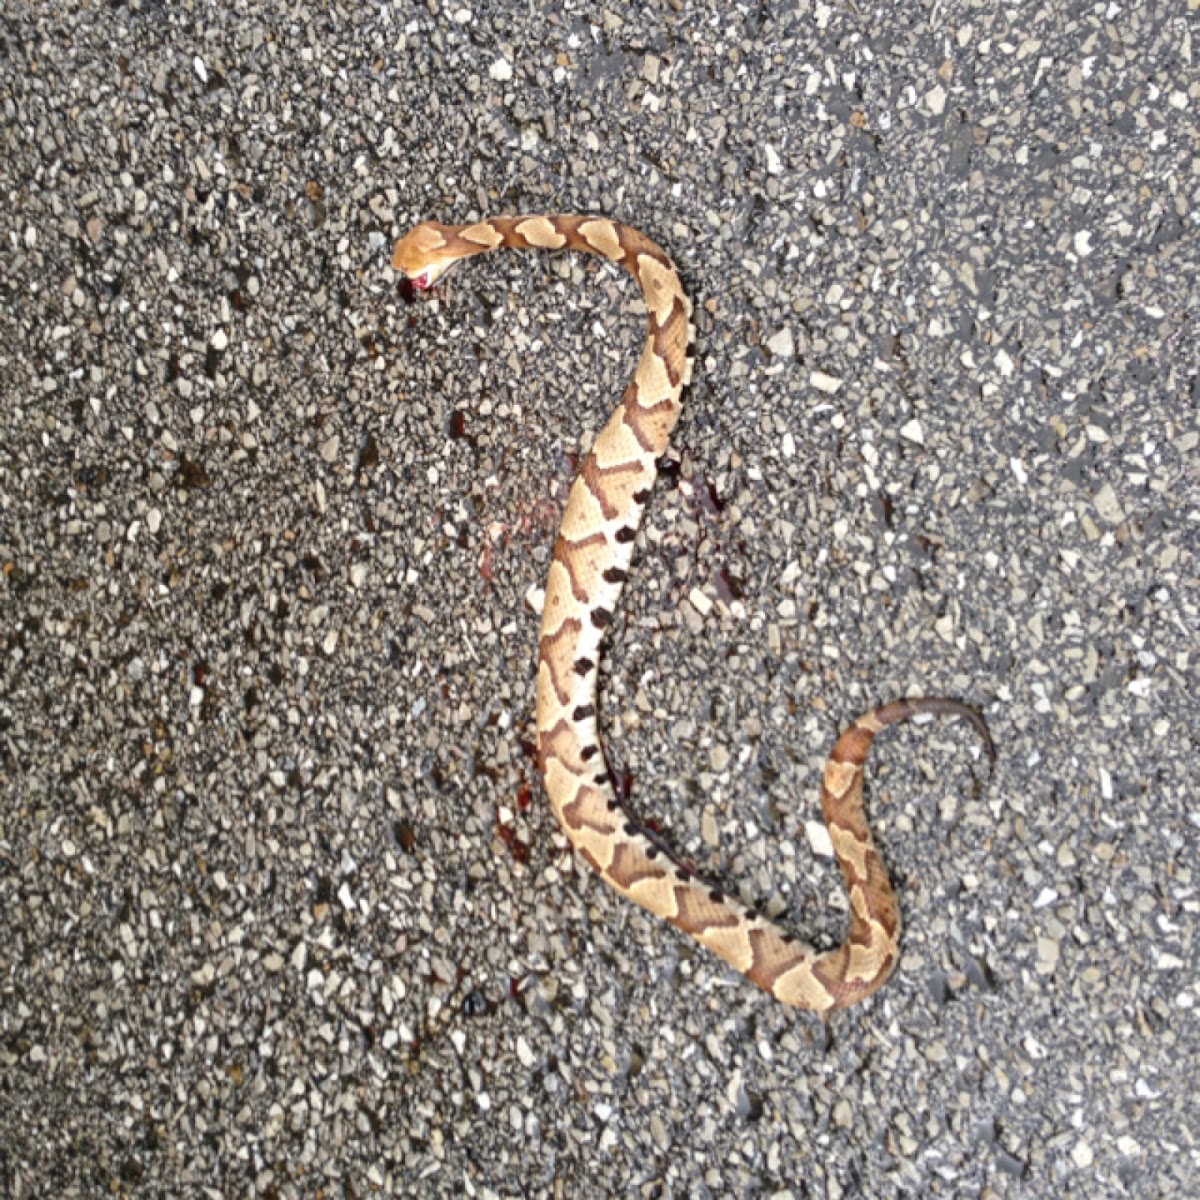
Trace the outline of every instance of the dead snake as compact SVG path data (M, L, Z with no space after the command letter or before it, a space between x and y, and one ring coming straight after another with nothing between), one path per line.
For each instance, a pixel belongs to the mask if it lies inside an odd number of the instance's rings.
M987 726L975 708L947 698L895 700L860 717L839 737L823 771L823 813L850 898L850 929L845 941L833 951L817 952L756 911L701 879L653 833L630 818L618 800L603 753L597 722L597 677L600 646L628 574L639 522L681 408L681 394L691 375L692 305L667 254L640 232L604 217L542 216L495 217L462 227L422 222L396 244L392 265L420 289L427 289L457 260L499 248L584 251L620 264L633 276L644 296L649 326L638 367L615 412L595 441L570 491L547 580L537 666L537 747L546 789L557 817L578 854L615 890L691 936L783 1003L823 1013L859 1002L887 981L898 960L900 923L895 893L865 820L862 769L874 737L881 729L922 713L956 714L971 721L994 758Z

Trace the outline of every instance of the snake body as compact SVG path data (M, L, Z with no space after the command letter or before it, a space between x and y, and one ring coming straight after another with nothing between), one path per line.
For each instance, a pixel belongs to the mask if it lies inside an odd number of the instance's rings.
M579 855L616 891L685 932L783 1003L823 1013L859 1002L883 984L898 960L900 925L896 896L865 819L862 769L874 736L883 728L922 713L951 713L970 719L992 752L986 725L975 709L952 699L924 698L891 702L860 717L838 738L823 772L823 813L850 898L850 927L845 941L835 950L817 952L761 914L702 879L653 833L633 820L618 800L604 755L597 723L597 676L600 646L630 568L638 524L680 412L682 390L691 375L692 305L667 254L638 230L599 216L537 216L494 217L469 225L419 224L397 243L392 264L418 288L428 288L457 260L500 248L583 251L610 260L627 270L641 288L647 313L647 333L637 369L613 415L595 441L570 491L547 580L537 665L537 748L546 790L563 829Z

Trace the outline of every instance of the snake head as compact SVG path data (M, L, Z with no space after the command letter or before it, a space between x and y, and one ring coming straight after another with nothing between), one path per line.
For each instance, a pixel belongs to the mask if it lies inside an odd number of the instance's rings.
M397 242L392 259L392 267L403 274L417 290L428 290L463 254L454 250L453 231L437 222L427 221L416 226Z

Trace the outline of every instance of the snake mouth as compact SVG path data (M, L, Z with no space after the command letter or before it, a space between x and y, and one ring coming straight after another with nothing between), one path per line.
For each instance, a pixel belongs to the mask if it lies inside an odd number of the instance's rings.
M408 276L408 280L412 287L417 290L424 291L429 290L433 285L432 268L426 268L419 272Z

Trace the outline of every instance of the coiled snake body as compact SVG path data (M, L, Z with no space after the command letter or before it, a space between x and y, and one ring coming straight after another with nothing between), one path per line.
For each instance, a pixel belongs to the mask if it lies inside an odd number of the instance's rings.
M970 720L993 753L986 725L975 709L952 699L924 698L891 702L859 718L838 738L824 770L822 796L825 821L850 895L850 929L839 948L819 954L762 915L707 883L624 810L611 782L597 727L597 675L600 645L626 579L638 526L680 409L681 393L691 374L692 306L667 255L642 233L609 219L577 216L494 217L465 227L422 222L396 245L392 265L423 290L457 260L499 248L585 251L624 266L642 289L649 327L635 375L603 431L597 436L570 492L547 580L537 668L537 745L547 793L565 832L579 854L615 890L688 934L782 1002L822 1013L858 1002L882 985L897 963L900 925L896 897L865 820L862 771L873 737L883 728L922 713L954 713Z

